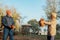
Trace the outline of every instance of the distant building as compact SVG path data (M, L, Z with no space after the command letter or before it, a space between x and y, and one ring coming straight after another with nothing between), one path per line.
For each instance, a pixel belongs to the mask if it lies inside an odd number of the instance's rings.
M23 24L22 27L22 31L20 31L24 34L29 33L30 29L30 27L33 27L29 24Z
M47 31L45 32L40 31L39 30L38 35L47 35Z

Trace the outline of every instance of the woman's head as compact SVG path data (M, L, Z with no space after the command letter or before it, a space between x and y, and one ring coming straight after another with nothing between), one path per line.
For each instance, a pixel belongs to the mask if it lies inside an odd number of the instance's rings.
M51 15L51 19L56 19L57 15L55 12L52 12Z
M46 26L45 25L44 21L45 23L45 21L42 17L39 21L39 25L42 27Z

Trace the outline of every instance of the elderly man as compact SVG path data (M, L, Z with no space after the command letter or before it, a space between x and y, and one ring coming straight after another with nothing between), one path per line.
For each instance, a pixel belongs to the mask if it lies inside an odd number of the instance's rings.
M12 17L11 11L10 10L6 10L6 17L5 15L2 19L2 23L4 27L3 36L3 40L7 40L8 34L10 38L10 40L14 40L13 35L14 25L14 21Z
M51 16L51 20L48 22L44 21L46 22L44 23L48 25L48 31L47 40L54 40L56 33L56 27L57 23L56 18L57 16L55 12L52 12Z

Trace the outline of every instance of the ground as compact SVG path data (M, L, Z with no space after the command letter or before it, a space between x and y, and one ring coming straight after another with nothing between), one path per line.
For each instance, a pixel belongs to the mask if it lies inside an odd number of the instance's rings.
M47 36L42 35L44 36L40 35L25 35L17 34L19 35L14 35L14 40L47 40ZM60 40L60 34L58 35L56 35L55 40ZM2 40L2 34L0 32L0 40ZM8 37L8 39L9 39L9 38Z
M38 37L33 37L21 36L14 36L14 39L17 40L44 40ZM2 40L2 38L0 38L0 40ZM8 37L8 39L9 39L9 38Z

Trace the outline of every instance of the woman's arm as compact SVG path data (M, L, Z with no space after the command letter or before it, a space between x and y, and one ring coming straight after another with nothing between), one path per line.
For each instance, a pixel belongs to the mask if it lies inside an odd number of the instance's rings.
M46 26L47 25L51 25L51 22L47 22L45 21Z

